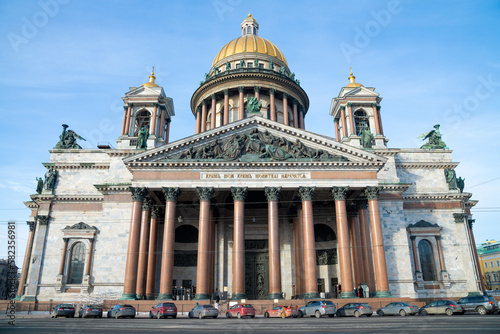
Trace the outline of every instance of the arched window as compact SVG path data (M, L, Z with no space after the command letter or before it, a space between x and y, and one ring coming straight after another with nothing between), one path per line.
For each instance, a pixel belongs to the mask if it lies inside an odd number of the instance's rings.
M80 284L82 283L85 261L85 246L82 242L78 242L73 245L71 252L70 261L70 265L68 274L69 280L69 284Z
M212 117L212 112L210 112L212 111L208 112L207 117L206 126L206 130L208 130L212 129L211 119Z
M248 26L247 29L247 34L251 34L252 32L252 27Z
M358 136L360 134L360 130L364 127L369 127L369 123L368 118L365 111L361 109L357 109L354 113L355 132Z
M135 121L134 136L137 136L140 129L144 126L146 126L149 130L150 128L150 112L146 110L140 110L136 115Z
M327 225L323 224L315 224L314 226L315 242L333 241L337 239L335 233L332 228Z
M198 230L195 226L189 225L183 225L176 228L175 233L175 242L182 243L197 243L198 241Z
M420 262L424 281L432 281L436 280L436 273L433 252L431 243L427 240L424 239L419 242L418 246Z
M495 282L497 281L497 278L496 273L492 272L492 281Z

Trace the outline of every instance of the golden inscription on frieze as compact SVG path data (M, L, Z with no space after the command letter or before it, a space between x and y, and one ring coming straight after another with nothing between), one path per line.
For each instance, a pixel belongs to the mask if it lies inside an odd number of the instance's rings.
M201 176L202 179L306 179L310 178L310 173L202 173Z

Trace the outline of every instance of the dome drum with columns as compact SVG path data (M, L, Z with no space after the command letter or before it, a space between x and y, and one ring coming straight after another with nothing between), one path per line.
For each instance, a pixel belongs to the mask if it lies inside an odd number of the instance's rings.
M191 101L191 109L196 118L196 133L202 132L248 117L248 111L247 104L249 99L254 98L261 102L259 111L252 113L271 120L298 128L305 128L304 116L306 115L309 105L308 97L293 73L289 70L287 62L280 50L273 44L257 35L258 29L258 22L249 14L242 24L242 36L235 39L224 46L215 58L211 69L193 95Z

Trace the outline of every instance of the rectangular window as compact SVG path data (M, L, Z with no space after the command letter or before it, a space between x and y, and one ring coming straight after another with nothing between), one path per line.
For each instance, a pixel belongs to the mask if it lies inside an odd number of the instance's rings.
M496 266L500 266L500 262L498 259L496 262Z
M236 64L236 69L240 68L241 67L239 63Z
M259 64L259 68L262 69L264 68L264 64L260 63Z
M493 262L494 261L490 261L490 267L493 268L494 267Z
M253 66L253 64L249 62L247 65L248 68L252 68Z
M486 268L488 268L488 266L487 262L484 262L485 269Z

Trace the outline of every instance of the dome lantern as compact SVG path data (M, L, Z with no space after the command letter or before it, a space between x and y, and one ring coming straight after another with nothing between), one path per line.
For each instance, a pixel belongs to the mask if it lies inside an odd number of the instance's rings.
M242 22L241 26L242 32L242 36L250 35L254 35L257 36L258 34L259 25L258 25L257 21L253 18L251 14L249 13L246 19Z

